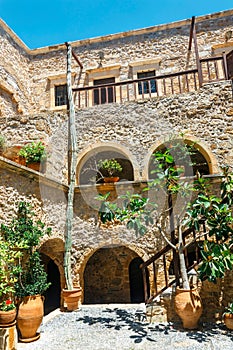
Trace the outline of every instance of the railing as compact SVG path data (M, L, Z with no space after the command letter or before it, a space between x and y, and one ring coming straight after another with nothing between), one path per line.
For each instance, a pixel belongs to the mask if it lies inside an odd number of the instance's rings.
M184 93L194 91L200 88L202 83L205 83L224 80L227 79L227 69L226 58L224 61L224 57L212 57L214 58L202 59L201 58L199 71L195 69L169 74L119 82L103 85L80 87L73 88L75 106L78 108L85 108L100 104L106 104L114 102L121 103L132 101L142 101L150 99L154 97L170 95ZM200 83L200 76L202 81Z
M155 298L162 293L176 282L174 275L174 270L173 273L169 275L169 269L173 270L173 267L169 266L168 268L168 263L172 264L172 249L170 245L166 245L166 246L147 261L140 265L142 270L144 286L145 302L147 304L151 302ZM196 240L197 236L194 229L187 229L183 234L183 238L184 246L188 242L193 240L192 249L193 247L193 255L191 259L188 254L188 250L191 247L185 249L184 253L185 257L186 266L188 270L192 269L194 266L200 262L199 252L199 248ZM153 278L152 285L148 286L147 281L147 270L150 265ZM203 224L203 232L205 232L205 228ZM206 239L206 235L203 237ZM159 278L157 277L159 273Z

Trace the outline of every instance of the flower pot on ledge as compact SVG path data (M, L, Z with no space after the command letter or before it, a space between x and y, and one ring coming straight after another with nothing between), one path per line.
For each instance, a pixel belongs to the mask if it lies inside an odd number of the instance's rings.
M104 177L104 182L107 183L114 183L119 181L119 177Z

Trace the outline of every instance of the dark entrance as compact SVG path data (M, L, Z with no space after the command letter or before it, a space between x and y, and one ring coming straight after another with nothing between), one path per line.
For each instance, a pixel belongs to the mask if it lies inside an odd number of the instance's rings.
M130 292L131 302L134 303L140 303L145 301L145 297L143 280L142 271L140 267L140 266L143 262L143 260L139 257L135 257L131 262L129 266L129 272L130 288ZM147 269L146 272L147 286L149 286L149 277Z
M44 311L45 315L46 315L52 311L60 307L60 296L61 292L60 281L60 275L59 270L57 266L51 258L47 264L48 282L52 282L49 288L45 293Z

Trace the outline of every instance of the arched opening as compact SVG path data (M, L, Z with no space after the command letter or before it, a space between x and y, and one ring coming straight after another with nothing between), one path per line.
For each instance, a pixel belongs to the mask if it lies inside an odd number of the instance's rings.
M139 256L133 251L127 247L119 246L114 247L104 247L99 249L91 256L86 265L84 273L84 304L113 303L131 303L131 292L130 281L129 270L130 262ZM136 277L134 273L134 282L135 284ZM139 294L142 298L143 294ZM134 295L138 294L136 291ZM140 278L140 284L141 282L141 276Z
M44 314L46 315L51 312L60 307L61 284L60 281L60 274L59 270L57 266L52 259L46 257L47 259L46 269L47 275L47 281L51 283L50 287L47 289L44 295L45 296L44 307ZM45 256L41 259L45 260Z
M194 176L198 172L202 175L208 175L210 172L208 162L200 151L197 144L193 142L187 140L182 140L176 139L178 140L173 140L165 143L158 147L153 153L150 159L148 172L150 173L148 175L150 179L156 178L154 172L155 166L155 159L154 154L158 151L162 153L169 151L174 159L174 166L182 167L184 169L183 176Z
M140 303L145 301L144 285L143 280L142 270L141 270L140 266L143 262L143 261L140 257L136 257L130 262L129 269L130 292L130 294L131 303ZM146 271L147 287L149 288L149 274L147 269ZM149 296L149 290L147 292Z
M133 167L130 160L122 153L116 150L112 149L108 149L105 147L100 147L95 149L95 152L90 152L90 154L87 154L80 169L79 174L79 183L80 185L100 183L104 183L104 177L107 176L106 170L102 169L99 164L100 160L111 159L115 159L119 163L123 170L114 174L114 176L120 177L120 181L134 181L134 172Z

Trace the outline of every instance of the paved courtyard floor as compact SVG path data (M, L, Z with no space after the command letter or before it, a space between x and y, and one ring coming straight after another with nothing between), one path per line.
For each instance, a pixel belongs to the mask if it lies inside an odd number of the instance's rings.
M192 350L233 350L233 331L228 331L223 324L216 325L210 324L201 325L199 329L190 331L184 330L178 325L169 323L165 324L156 323L150 324L143 319L139 320L137 316L138 305L122 305L113 304L109 305L82 305L80 309L74 312L66 313L62 313L58 310L46 316L40 329L41 334L40 339L35 342L26 344L18 343L18 350L83 350L132 350L136 349L145 350L172 350L176 349L181 350L185 349Z

